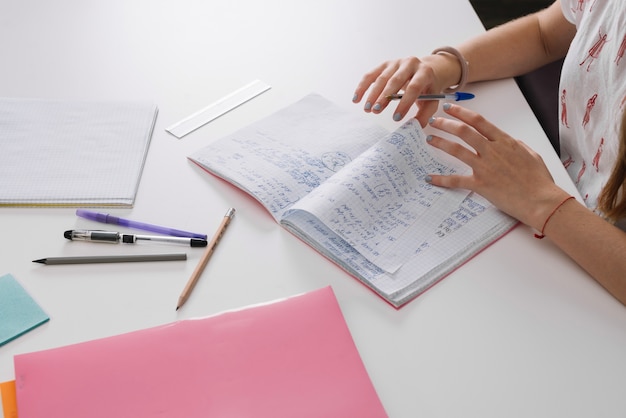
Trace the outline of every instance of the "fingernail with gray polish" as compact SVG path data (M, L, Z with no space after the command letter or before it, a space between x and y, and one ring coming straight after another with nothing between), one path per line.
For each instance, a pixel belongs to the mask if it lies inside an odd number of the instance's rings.
M433 137L432 135L428 135L426 138L426 139L427 142L431 142L433 138Z
M400 113L395 113L393 116L393 120L396 121L400 121L402 118L402 114Z
M382 107L381 104L377 103L376 103L373 108L374 111L380 111Z
M431 117L428 122L430 124L434 123L436 119L434 118L436 117Z
M352 101L355 102L358 100L358 95L355 93L353 96Z
M425 182L430 183L432 182L432 177L430 175L426 175L424 178Z
M370 110L372 106L370 102L367 102L364 107L366 111L367 110Z
M451 104L449 103L444 103L443 105L443 109L445 110L449 110L451 108Z

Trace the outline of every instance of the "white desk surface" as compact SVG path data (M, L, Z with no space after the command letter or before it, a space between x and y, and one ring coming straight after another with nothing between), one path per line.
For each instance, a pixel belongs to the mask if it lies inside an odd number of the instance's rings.
M530 229L521 225L420 297L398 311L286 231L280 228L255 200L193 166L185 157L218 137L266 115L308 93L317 92L358 113L362 107L351 105L353 90L363 73L386 59L426 54L439 45L456 44L484 29L467 0L426 1L320 0L306 3L286 0L248 1L61 0L55 1L0 1L0 95L11 97L152 100L161 108L134 209L107 211L116 215L182 229L205 231L211 236L229 206L238 212L188 303L176 313L176 300L203 251L189 250L188 262L69 266L44 266L30 261L49 256L91 254L101 251L95 244L70 242L61 237L64 230L98 225L75 216L74 209L0 208L0 274L12 273L50 314L52 321L0 348L0 381L13 379L13 355L112 335L289 296L329 285L333 287L366 367L390 417L554 417L623 416L626 405L626 310L547 240L535 240ZM558 182L574 190L512 79L470 86L478 98L466 103L518 137L523 138L544 155ZM260 79L272 86L272 90L178 141L163 129L253 80ZM109 247L109 251L140 252L165 250L148 244L140 247ZM375 120L391 129L394 125L389 112Z

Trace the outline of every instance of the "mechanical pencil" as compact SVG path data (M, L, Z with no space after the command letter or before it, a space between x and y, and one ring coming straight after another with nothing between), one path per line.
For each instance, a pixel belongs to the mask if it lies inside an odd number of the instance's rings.
M64 237L70 240L76 240L97 242L110 243L135 243L138 241L148 241L183 244L193 247L207 247L207 241L202 239L182 237L159 236L143 235L124 234L112 231L73 230L69 230L64 232Z

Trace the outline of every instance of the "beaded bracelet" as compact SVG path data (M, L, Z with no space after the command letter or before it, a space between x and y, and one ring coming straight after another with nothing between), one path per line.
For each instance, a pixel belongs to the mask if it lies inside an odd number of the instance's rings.
M448 46L444 46L436 49L430 54L437 54L442 52L450 54L457 58L461 66L461 75L459 83L455 86L452 86L444 90L444 92L449 93L453 93L463 88L467 81L469 69L469 64L462 54L455 48Z
M573 199L574 199L574 196L569 196L566 198L555 207L553 211L549 214L545 221L540 233L540 234L534 233L534 237L538 239L542 239L545 237L544 232L547 225L549 221L557 211L557 210L565 204L568 200Z

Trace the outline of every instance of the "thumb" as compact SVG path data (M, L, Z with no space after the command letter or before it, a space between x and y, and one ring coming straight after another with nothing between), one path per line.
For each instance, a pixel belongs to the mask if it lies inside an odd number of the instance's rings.
M430 100L426 101L420 101L418 105L418 110L415 117L419 122L422 127L424 127L427 125L428 121L434 114L438 110L439 101L435 100Z

